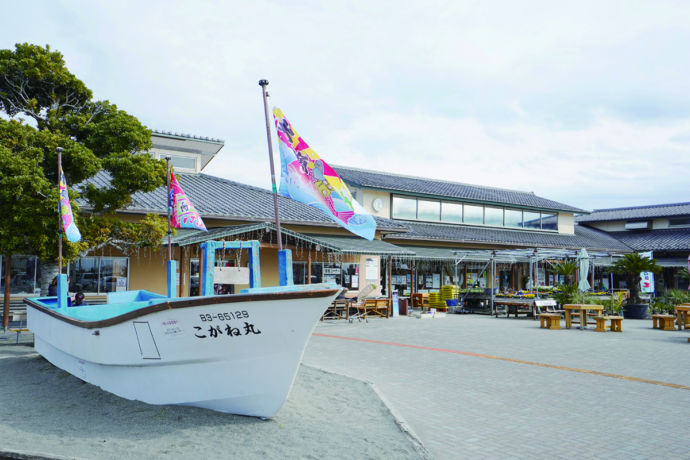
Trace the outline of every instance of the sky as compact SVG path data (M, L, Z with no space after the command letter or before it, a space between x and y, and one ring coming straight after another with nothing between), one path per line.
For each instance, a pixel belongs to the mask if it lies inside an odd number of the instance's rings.
M270 189L266 133L260 79L269 79L269 107L279 106L302 137L327 163L400 174L525 191L586 210L690 201L690 2L680 1L406 1L130 1L35 1L3 3L0 49L11 49L19 41L49 46L63 54L68 68L94 92L94 98L113 102L152 129L224 139L226 145L202 172ZM272 135L277 166L279 162L275 131Z

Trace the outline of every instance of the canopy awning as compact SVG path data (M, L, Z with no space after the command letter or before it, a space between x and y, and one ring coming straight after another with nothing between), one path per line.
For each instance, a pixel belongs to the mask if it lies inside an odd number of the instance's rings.
M448 261L455 261L456 257L452 248L427 247L425 246L400 246L405 248L410 254L409 258L417 260L425 260Z
M477 250L454 250L453 252L458 261L488 261L492 259L499 263L525 263L548 260L554 260L575 259L578 254L578 250L566 249L540 248L532 248L530 249L501 249L493 250L489 249ZM622 254L605 252L589 251L589 259L592 264L600 266L611 265L616 257L622 257Z
M340 236L313 234L305 234L293 231L285 228L281 228L282 235L293 240L319 246L327 251L343 254L362 254L401 257L406 257L415 254L406 249L381 240L375 239L371 241L362 238L351 236ZM213 228L206 232L190 230L178 230L178 235L173 239L173 243L182 246L201 243L205 241L214 240L261 231L276 231L273 223L259 223L255 224L241 225Z
M688 267L688 258L654 258L658 266L665 267Z
M394 245L384 241L375 239L371 241L362 238L345 236L319 235L300 235L308 239L313 242L336 252L340 252L344 254L359 254L389 256L400 257L412 257L414 253L406 248Z

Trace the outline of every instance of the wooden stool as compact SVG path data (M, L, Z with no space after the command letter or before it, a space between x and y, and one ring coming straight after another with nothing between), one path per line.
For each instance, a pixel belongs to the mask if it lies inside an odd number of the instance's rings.
M596 321L596 326L595 331L598 332L606 332L606 321L609 317L602 316L598 316L594 318Z
M674 315L660 314L653 314L652 316L653 324L653 328L657 328L665 330L675 330L674 322L676 318Z
M622 323L623 317L621 316L609 316L608 319L610 319L611 323L611 331L616 332L622 332Z
M556 313L543 313L539 315L540 321L540 328L560 329L560 323L561 315Z

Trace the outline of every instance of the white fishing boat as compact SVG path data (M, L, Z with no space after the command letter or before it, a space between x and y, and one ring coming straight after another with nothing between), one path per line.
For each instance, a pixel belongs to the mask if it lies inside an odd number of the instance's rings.
M280 286L262 288L259 255L261 245L259 241L206 241L201 244L200 297L176 298L176 261L172 258L171 227L207 230L188 197L184 194L168 164L168 232L167 295L142 290L108 293L106 305L68 306L67 278L62 269L62 233L74 244L81 238L72 214L66 180L62 171L61 148L57 148L58 170L62 223L58 254L57 297L26 298L28 327L34 334L35 350L53 364L83 380L122 397L152 404L188 405L237 414L264 417L272 417L285 401L295 378L307 342L317 322L342 288L334 284L293 285L291 251L283 248L282 243L267 105L266 80L261 80L271 173L278 248L278 275ZM239 294L214 296L215 251L228 249L248 251L248 283L250 287ZM361 213L354 217L360 205L351 208L348 212L337 211L331 206L338 222L346 215L352 224L365 222L368 239L374 238L375 221ZM322 197L324 180L311 175L313 193ZM352 197L343 182L335 175L342 196ZM286 120L280 118L280 128L294 133ZM306 148L306 143L298 141L287 149ZM313 151L310 158L319 158Z
M36 351L56 366L83 380L124 398L155 404L189 405L230 413L262 417L272 417L284 403L295 377L306 345L316 323L341 288L332 285L317 284L313 285L250 289L240 294L173 299L147 291L131 291L108 294L108 304L58 308L56 297L26 299L28 327L34 334Z
M56 366L85 381L124 398L155 404L189 405L242 415L270 418L278 411L287 397L297 372L305 347L317 321L342 289L334 284L292 285L292 253L281 246L278 252L280 286L261 288L260 241L205 241L200 245L202 252L200 296L176 298L176 261L171 258L170 229L168 233L167 295L141 290L107 293L107 304L71 306L67 291L67 275L62 272L62 258L58 259L57 296L26 299L28 328L33 332L36 351ZM250 287L239 294L214 296L215 251L228 249L248 251L247 281ZM194 228L205 230L205 225L169 171L168 196L170 196L168 222L179 228L180 215ZM61 172L61 155L58 149L61 205L65 234L73 243L81 237L73 221L65 180Z

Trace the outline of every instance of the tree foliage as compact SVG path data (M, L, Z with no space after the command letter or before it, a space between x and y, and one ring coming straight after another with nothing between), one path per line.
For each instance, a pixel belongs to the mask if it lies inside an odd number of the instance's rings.
M565 280L568 285L572 284L572 278L577 271L578 268L577 261L573 260L563 260L552 265L555 272L559 275L564 276Z
M153 191L165 183L165 163L144 153L151 147L151 132L135 118L108 101L95 101L90 89L67 69L62 54L47 47L25 44L16 44L15 49L0 50L0 111L7 115L8 120L0 118L0 210L6 218L0 221L0 251L6 255L17 253L35 254L45 260L55 260L57 256L56 238L58 227L57 158L56 147L62 147L62 165L69 187L82 183L80 190L70 189L70 196L75 214L79 208L73 199L79 197L88 214L75 217L84 237L77 245L65 244L64 255L67 259L104 244L115 243L125 248L132 245L145 246L160 242L165 231L164 220L151 215L138 222L122 222L115 217L114 211L130 203L132 193ZM102 171L101 180L93 181L95 175Z
M640 304L641 300L639 294L640 292L641 272L647 272L658 273L662 270L656 263L654 259L644 257L637 253L629 253L624 255L621 259L617 260L612 267L613 272L624 275L626 279L627 286L630 291L630 298L628 303L635 304Z

